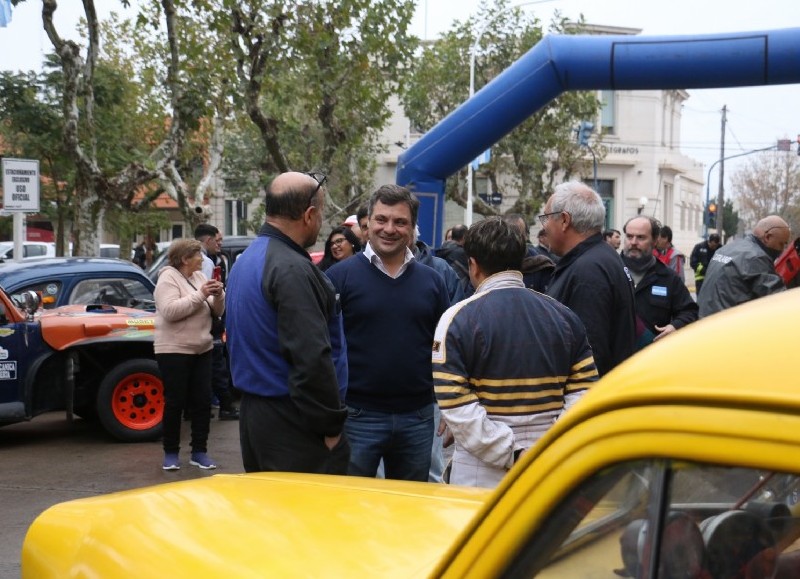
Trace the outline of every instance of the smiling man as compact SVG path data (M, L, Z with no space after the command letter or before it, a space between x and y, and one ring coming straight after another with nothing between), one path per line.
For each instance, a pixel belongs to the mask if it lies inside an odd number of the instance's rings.
M386 478L427 481L434 433L434 402L432 368L430 351L437 322L451 302L442 276L431 268L416 261L409 248L417 221L419 202L407 189L394 185L384 185L374 192L369 203L369 240L363 252L326 270L340 297L347 343L350 378L346 400L348 416L344 427L352 450L348 474L373 478L383 458Z

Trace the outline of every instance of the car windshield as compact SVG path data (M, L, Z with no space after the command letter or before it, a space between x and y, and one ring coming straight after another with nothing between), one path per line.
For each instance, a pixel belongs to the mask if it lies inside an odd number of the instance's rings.
M155 309L152 293L140 280L123 278L116 278L112 279L95 279L83 280L76 284L69 298L69 304L105 304L115 306L121 306L151 311Z

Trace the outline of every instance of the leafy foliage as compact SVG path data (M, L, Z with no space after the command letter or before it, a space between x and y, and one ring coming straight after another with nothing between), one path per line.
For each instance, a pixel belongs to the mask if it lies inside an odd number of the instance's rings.
M470 51L475 47L475 92L493 79L542 39L544 32L539 19L511 6L509 0L496 0L493 5L483 4L478 14L466 22L457 22L435 42L424 47L411 73L410 79L401 87L403 103L413 126L420 132L427 131L468 97L470 61ZM498 190L498 175L511 175L510 182L504 181L499 187L508 186L519 192L518 200L509 211L530 216L536 213L556 184L585 167L591 172L591 160L586 164L586 152L577 146L574 130L580 120L593 119L601 106L595 95L590 93L567 93L552 102L529 118L492 147L492 160L481 168L492 182L494 190ZM565 34L578 32L579 28L556 13L548 28L550 32ZM448 197L465 205L465 189L463 176L448 181ZM494 213L495 209L477 201L474 210L485 215Z

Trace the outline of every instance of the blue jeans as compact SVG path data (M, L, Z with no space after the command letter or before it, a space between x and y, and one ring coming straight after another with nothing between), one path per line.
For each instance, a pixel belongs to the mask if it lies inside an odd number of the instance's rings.
M406 413L387 413L348 406L348 416L344 426L350 446L350 461L347 474L356 476L375 477L379 462L383 459L386 478L404 480L427 481L431 462L431 450L434 433L434 414L433 403L420 409Z

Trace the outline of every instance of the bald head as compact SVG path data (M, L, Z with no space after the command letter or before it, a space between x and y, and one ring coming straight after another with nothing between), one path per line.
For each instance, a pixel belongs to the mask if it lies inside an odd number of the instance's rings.
M791 236L791 231L786 221L777 215L770 215L760 220L757 224L753 231L753 235L763 243L767 247L777 252L783 251L788 244Z
M323 186L327 178L321 174L312 175L298 172L288 172L278 175L268 186L265 197L266 222L280 230L303 248L307 248L316 243L323 219L325 188Z
M300 219L308 207L321 205L324 192L322 185L326 179L321 174L316 178L308 174L299 172L287 172L279 175L271 182L267 189L265 199L265 208L267 217L287 219L295 221Z

